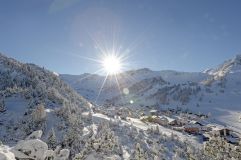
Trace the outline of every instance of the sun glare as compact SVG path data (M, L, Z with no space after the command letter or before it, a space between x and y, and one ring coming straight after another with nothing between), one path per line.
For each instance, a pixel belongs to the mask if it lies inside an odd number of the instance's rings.
M120 58L116 57L118 56L113 55L109 55L105 57L102 62L103 67L106 72L111 75L119 73L121 71L122 65Z

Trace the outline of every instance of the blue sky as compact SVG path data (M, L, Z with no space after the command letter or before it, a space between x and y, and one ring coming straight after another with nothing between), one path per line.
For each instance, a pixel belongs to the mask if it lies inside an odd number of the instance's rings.
M160 70L171 69L181 71L201 71L207 68L213 67L234 56L241 53L241 1L235 0L136 0L71 0L67 1L63 0L43 0L39 1L35 0L0 0L0 52L24 62L31 62L60 73L79 74L86 72L92 73L100 68L100 65L83 57L100 59L100 49L97 47L108 49L114 45L121 48L120 53L126 53L128 66L127 70L147 67L156 70Z

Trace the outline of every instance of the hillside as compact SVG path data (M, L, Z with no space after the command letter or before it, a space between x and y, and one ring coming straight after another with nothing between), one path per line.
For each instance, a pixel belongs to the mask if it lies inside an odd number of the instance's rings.
M144 106L151 106L151 108L161 109L170 108L181 108L185 110L189 110L196 113L211 114L214 120L221 124L231 126L236 130L241 131L240 117L241 113L241 75L240 68L241 70L240 55L235 56L232 60L228 60L214 69L210 69L203 72L197 72L193 73L172 71L152 71L149 69L143 69L124 72L117 75L117 77L120 88L117 87L115 79L108 78L99 96L98 95L101 85L105 77L97 75L86 74L78 76L66 75L61 75L60 77L74 88L79 93L89 100L100 105L106 104L110 104L121 107L122 106L127 106L131 108L143 108L147 110ZM124 93L124 91L128 90L128 93Z
M82 130L85 125L90 125L81 116L82 113L90 110L90 103L78 94L59 78L57 74L32 64L24 64L0 54L0 132L0 139L3 143L11 146L21 139L23 139L35 130L43 130L43 135L42 139L48 143L48 138L52 132L56 133L56 141L60 144L68 148L72 148L68 144L71 139L74 144L76 134L81 137ZM76 137L76 144L78 139Z
M1 54L0 57L0 91L1 95L0 104L0 159L2 158L10 160L27 158L30 159L39 159L48 157L54 159L60 159L64 160L71 159L99 159L156 159L160 157L167 159L173 159L174 157L182 159L187 159L191 156L200 159L206 159L199 142L192 136L191 141L184 140L188 137L179 133L173 134L172 130L165 129L162 133L160 126L148 125L142 122L138 119L132 119L134 122L107 117L106 115L94 112L95 107L89 102L82 97L61 80L57 74L32 64L24 64ZM160 85L167 83L161 78L155 78L149 82L158 81ZM140 71L140 72L153 77L146 69ZM110 90L114 84L109 83ZM144 85L148 84L149 80L142 84ZM145 80L144 76L139 78ZM127 73L132 75L134 73L131 72ZM134 74L138 78L139 74ZM198 144L197 147L192 144Z
M208 150L208 155L204 154L204 144L203 134L207 132L200 128L200 134L189 134L185 128L192 124L194 120L203 121L208 125L212 124L210 135L221 125L225 125L239 131L240 122L236 119L240 111L240 73L230 71L221 78L215 79L214 75L207 73L193 73L170 71L152 71L148 69L144 69L129 71L117 75L119 87L114 77L109 77L100 94L99 90L105 77L97 75L86 74L78 76L64 75L59 75L33 64L25 64L0 54L0 92L1 96L0 103L0 158L18 159L22 157L35 159L43 157L62 157L63 160L72 159L78 160L83 159L144 159L154 160L160 158L169 159L211 159L210 156L226 156L222 153L216 152L212 155L212 150ZM176 108L178 112L173 112L161 110L159 118L167 116L170 121L175 117L183 121L176 124L164 125L155 121L158 116L151 116L149 112L154 109L164 109L166 108ZM77 88L76 90L91 101L91 103L75 91L61 79L65 79L67 83ZM191 113L198 112L202 113L211 112L207 115ZM235 157L239 157L240 153L235 150ZM208 146L215 142L211 140ZM145 114L150 116L141 116Z

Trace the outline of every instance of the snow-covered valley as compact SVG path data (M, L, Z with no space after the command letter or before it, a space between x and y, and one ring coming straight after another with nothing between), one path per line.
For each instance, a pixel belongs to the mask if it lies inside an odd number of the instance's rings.
M203 72L192 73L171 71L152 71L148 69L143 69L124 72L117 75L118 84L115 78L108 78L102 90L101 89L102 83L106 77L98 75L84 74L79 76L65 75L61 75L61 78L72 86L76 91L87 99L94 103L95 102L99 105L113 105L121 107L126 106L130 108L139 108L141 107L145 109L145 106L151 106L152 109L179 108L187 109L196 113L211 114L213 119L215 119L222 124L229 126L238 131L241 132L241 125L240 121L241 113L241 72L238 71L241 69L241 56L237 55L236 57L225 62L216 68L207 70Z
M73 75L60 75L32 64L25 64L0 54L0 61L0 142L0 159L6 160L19 159L47 159L60 160L74 159L78 160L83 159L91 160L96 159L111 159L149 160L196 159L237 159L241 158L240 147L240 141L241 125L240 121L241 103L241 75L239 71L241 59L240 55L226 62L216 69L203 72L192 73L171 71L152 71L148 69L143 69L124 72L117 75L117 79L113 77L109 77L101 91L100 90L105 77L100 75L84 74L79 76ZM222 151L213 151L211 146L224 147L220 144L226 145Z

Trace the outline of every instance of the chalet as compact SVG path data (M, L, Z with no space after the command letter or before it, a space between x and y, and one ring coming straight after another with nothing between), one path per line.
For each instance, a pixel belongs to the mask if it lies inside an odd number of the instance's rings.
M172 118L168 118L168 124L173 126L178 124L177 120Z
M189 124L196 124L200 126L204 126L205 125L200 122L193 120L189 122L191 123Z
M230 134L230 135L225 137L225 139L228 143L235 144L239 144L240 140L240 138L235 136L232 135L234 134Z
M164 116L158 116L160 117L155 117L157 118L153 119L153 122L163 126L167 126L168 125L168 121L167 118L162 117Z
M199 126L200 131L202 131L207 132L212 130L212 128L208 126L206 126L207 122L201 121L197 121L193 120L188 123L193 124Z
M176 122L177 120L177 125L180 126L184 126L184 125L188 124L188 119L184 117L175 116Z
M199 134L200 132L200 125L194 124L189 124L184 126L184 131L191 134Z
M225 137L229 135L230 134L230 130L229 129L224 127L224 126L217 125L213 126L214 125L207 125L212 128L211 134L214 136Z
M177 120L173 118L171 118L167 116L158 116L158 120L161 125L172 125L173 126L178 124Z
M178 127L174 126L176 127L172 127L172 129L177 131L182 132L184 131L184 127Z
M207 127L213 129L210 131L205 133L209 138L213 137L217 137L225 139L227 143L236 145L240 143L241 139L241 137L240 133L234 131L230 129L220 125L216 124L208 124Z
M224 138L228 143L235 144L239 144L240 140L240 139L239 135L235 132L227 128L219 128L221 129L217 129L212 132L213 136L215 136L224 137Z
M205 134L202 134L203 141L208 141L211 137L211 135L207 133L203 133Z

